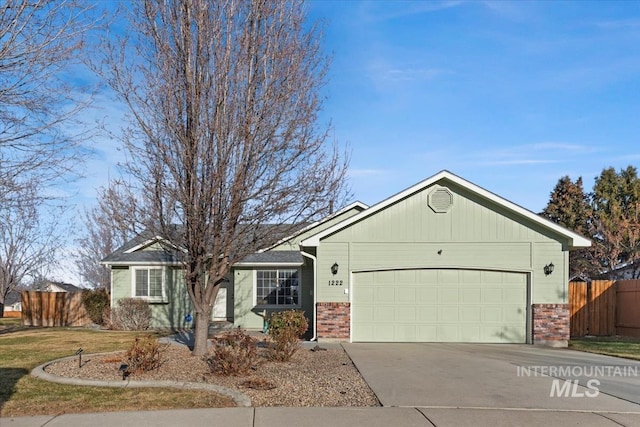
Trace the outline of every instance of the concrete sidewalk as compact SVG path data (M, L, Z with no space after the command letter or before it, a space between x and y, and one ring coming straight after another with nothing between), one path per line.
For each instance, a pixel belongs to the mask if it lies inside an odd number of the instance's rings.
M56 416L44 416L9 418L0 418L0 426L5 427L78 427L92 426L97 427L116 426L120 427L173 426L214 426L223 425L229 427L314 427L324 426L347 427L376 427L399 426L413 427L423 426L427 427L502 426L618 426L640 426L640 413L604 413L568 411L484 409L480 408L409 408L387 407L364 408L234 408L102 413L88 414L68 414Z

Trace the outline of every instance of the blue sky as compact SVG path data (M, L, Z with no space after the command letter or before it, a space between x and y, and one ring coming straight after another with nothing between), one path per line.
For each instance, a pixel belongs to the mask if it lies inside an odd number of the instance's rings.
M602 169L611 166L619 169L640 162L640 2L464 1L312 1L308 3L311 20L324 20L324 48L333 58L325 93L327 98L321 121L332 121L332 139L349 146L352 154L349 178L355 199L371 205L445 169L537 213L543 209L556 182L561 176L583 177L587 192ZM95 203L96 189L117 174L117 162L125 160L117 141L107 137L94 140L95 155L86 166L86 178L76 184L78 207ZM102 119L110 130L118 132L124 110L107 93L97 96L96 109L87 114L89 119Z
M356 198L371 205L445 168L536 213L545 207L552 189L561 176L583 177L587 191L603 168L612 166L618 169L637 162L640 157L640 2L553 2L461 1L355 2L317 0L310 3L311 18L325 20L325 47L333 56L323 119L331 118L336 140L349 143L352 153L350 180Z

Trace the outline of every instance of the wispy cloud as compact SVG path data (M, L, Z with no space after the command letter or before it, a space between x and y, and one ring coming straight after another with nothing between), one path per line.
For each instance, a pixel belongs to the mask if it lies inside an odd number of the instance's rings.
M565 162L568 154L574 157L590 154L599 150L591 146L561 142L548 141L530 144L521 145L487 151L482 155L482 159L478 163L486 165L530 165L551 164Z
M403 68L379 68L374 70L379 79L393 81L400 81L404 82L420 80L431 80L445 73L445 70L436 68L416 68L411 66Z
M480 164L489 165L529 165L546 164L559 163L561 160L541 159L507 159L505 160L497 160L493 161L489 160L483 162L479 162Z
M528 145L523 145L521 149L530 149L538 151L547 150L552 150L571 151L576 152L589 153L593 152L597 150L595 147L591 146L576 144L561 142L553 142L544 142L536 143Z
M374 22L379 22L392 20L441 11L463 5L469 2L461 0L448 0L444 1L433 1L411 2L383 2L378 5L374 2L367 5L372 7L367 10L366 16L369 21Z
M598 28L609 30L640 30L640 19L621 19L617 20L601 21L593 24Z
M349 169L347 172L347 176L351 178L359 178L366 177L379 176L384 175L388 173L388 171L383 169Z

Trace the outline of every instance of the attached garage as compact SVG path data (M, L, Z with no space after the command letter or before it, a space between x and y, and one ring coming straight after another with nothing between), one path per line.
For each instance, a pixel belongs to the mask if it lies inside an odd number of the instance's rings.
M315 277L316 337L346 339L355 342L462 342L485 343L532 343L566 347L569 336L568 285L569 250L591 245L588 240L517 205L448 172L444 171L301 241L301 249L306 258L314 261Z
M408 269L402 270L376 271L353 273L352 315L352 342L463 342L486 343L525 343L527 338L527 273L456 269Z

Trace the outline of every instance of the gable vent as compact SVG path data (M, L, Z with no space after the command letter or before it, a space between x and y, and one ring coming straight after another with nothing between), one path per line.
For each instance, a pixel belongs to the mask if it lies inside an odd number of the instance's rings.
M448 189L443 187L439 187L434 190L429 194L428 198L428 202L429 206L434 212L439 213L444 213L448 212L451 208L453 204L453 195Z

